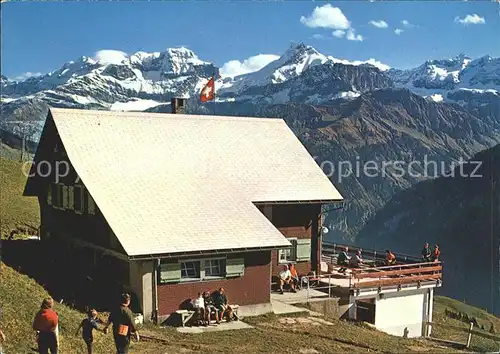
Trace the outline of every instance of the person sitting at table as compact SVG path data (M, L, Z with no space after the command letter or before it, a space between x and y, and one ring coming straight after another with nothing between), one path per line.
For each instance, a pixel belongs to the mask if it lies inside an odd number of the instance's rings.
M296 292L295 287L290 270L289 270L287 265L285 265L284 264L282 272L281 270L278 277L280 289L278 293L283 294L283 288L285 284L289 285L292 292Z
M350 257L348 255L348 247L344 247L343 251L340 253L337 259L337 265L341 266L341 268L337 271L340 273L345 273L347 269L345 266L349 266Z
M361 250L358 250L354 256L350 258L350 266L356 268L360 268L362 264L364 264L361 253Z
M396 263L396 257L390 250L386 250L386 257L385 264L388 266L395 265Z
M298 273L294 265L295 264L290 263L289 266L290 273L291 275L291 279L295 288L295 289L300 287L300 285Z

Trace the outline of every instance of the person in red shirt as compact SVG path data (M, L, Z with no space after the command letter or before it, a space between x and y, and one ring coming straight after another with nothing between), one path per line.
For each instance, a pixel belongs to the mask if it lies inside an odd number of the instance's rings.
M440 254L439 246L437 245L436 244L432 254L432 261L435 262L439 262L439 258Z
M291 274L292 284L291 283L292 288L292 292L296 292L296 288L300 286L299 282L299 278L298 273L294 265L295 264L290 263L289 265L289 269Z
M50 349L50 354L57 354L58 348L58 315L53 309L54 302L52 298L47 298L43 300L40 310L35 316L33 323L33 329L38 333L38 353L43 354L48 354Z

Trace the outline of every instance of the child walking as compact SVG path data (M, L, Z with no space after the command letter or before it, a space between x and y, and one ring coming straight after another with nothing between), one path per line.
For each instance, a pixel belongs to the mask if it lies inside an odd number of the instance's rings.
M87 346L88 354L92 354L93 338L93 331L94 329L98 330L98 324L103 322L97 318L97 312L95 309L91 309L88 313L88 317L83 320L82 321L77 330L76 334L77 336L82 327L82 337Z

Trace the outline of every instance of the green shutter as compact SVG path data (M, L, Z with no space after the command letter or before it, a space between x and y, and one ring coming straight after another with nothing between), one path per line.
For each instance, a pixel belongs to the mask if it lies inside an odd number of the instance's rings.
M298 239L297 242L296 257L297 261L310 261L311 257L311 239Z
M48 184L47 193L47 203L48 205L52 205L52 184L50 184L52 183Z
M62 196L63 200L62 207L63 209L67 209L68 207L68 186L63 185L62 187L63 191Z
M87 192L87 198L88 214L95 214L95 203L93 199L90 194L90 193Z
M72 186L68 186L68 209L74 210L74 187Z
M166 264L161 264L160 267L160 283L175 283L180 281L181 277L181 270L180 263L168 263Z
M237 258L233 259L227 259L226 262L226 277L239 277L244 275L244 271L245 267L244 260L243 258Z

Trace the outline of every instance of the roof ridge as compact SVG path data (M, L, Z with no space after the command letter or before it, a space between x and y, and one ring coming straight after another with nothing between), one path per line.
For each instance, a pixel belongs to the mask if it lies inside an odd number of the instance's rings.
M268 122L284 122L283 118L272 117L274 118L260 117L236 116L225 116L193 114L182 114L164 113L144 112L122 111L89 110L81 109L59 108L51 107L48 109L52 112L61 114L82 115L88 115L93 113L102 115L113 116L122 116L136 118L142 117L155 118L168 118L197 119L210 120L208 119L217 120L233 120L244 121L246 120Z

